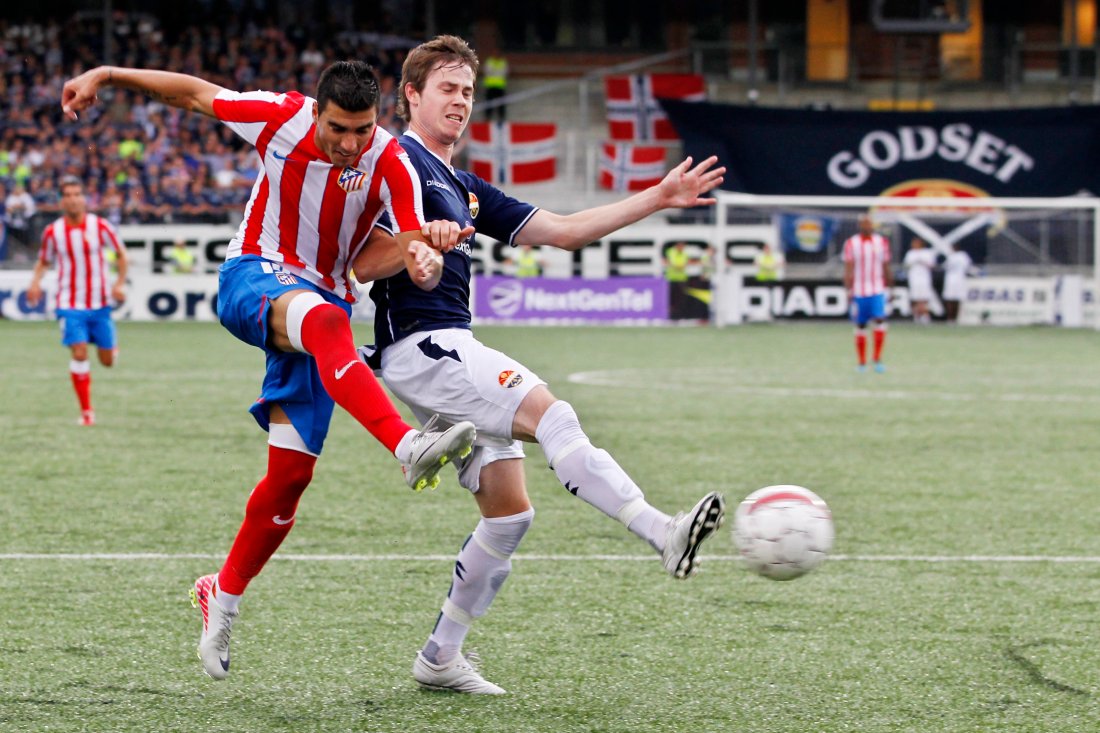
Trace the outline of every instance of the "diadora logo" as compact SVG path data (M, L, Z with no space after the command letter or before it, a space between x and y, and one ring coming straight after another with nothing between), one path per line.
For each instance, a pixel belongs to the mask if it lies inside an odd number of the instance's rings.
M446 184L442 182L431 179L427 179L424 184L429 187L436 187L447 191L451 191L451 188Z
M523 377L522 375L511 370L504 370L498 376L498 380L501 386L507 388L512 388L517 386L523 382Z
M368 177L361 171L352 167L345 167L340 174L337 182L340 187L348 193L353 193L362 189Z

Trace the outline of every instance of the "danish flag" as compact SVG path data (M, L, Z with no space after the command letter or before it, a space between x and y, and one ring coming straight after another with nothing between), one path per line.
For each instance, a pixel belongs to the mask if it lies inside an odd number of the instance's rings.
M642 74L605 77L605 92L609 130L609 137L613 140L636 141L663 140L677 140L678 136L657 99L667 98L693 102L706 100L704 76L696 74Z
M556 177L556 158L557 154L556 123L501 123L475 122L470 124L470 136L467 150L471 172L492 184L529 183L551 180Z
M615 191L640 191L660 182L667 173L665 163L666 148L658 145L636 145L629 143L602 143L599 164L599 185L603 188Z

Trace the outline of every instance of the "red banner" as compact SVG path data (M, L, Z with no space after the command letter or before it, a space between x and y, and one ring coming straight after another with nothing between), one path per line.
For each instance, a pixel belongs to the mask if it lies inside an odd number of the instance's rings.
M471 172L493 184L530 183L551 180L556 177L556 158L557 154L556 123L505 123L473 122L469 126L468 158Z
M665 98L693 102L706 100L704 77L696 74L643 74L605 77L605 91L609 129L609 137L613 140L636 141L659 140L677 140L678 136L657 100Z

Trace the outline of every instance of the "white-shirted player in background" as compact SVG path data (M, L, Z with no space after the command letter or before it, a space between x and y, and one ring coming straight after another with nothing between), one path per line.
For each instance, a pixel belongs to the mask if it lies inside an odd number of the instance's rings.
M903 264L907 271L907 280L913 320L919 324L929 324L931 320L929 309L929 302L933 297L932 272L936 265L937 259L936 253L928 247L922 238L914 238L903 260Z
M855 344L858 362L857 371L866 371L867 357L866 352L867 342L866 327L869 322L874 322L873 339L873 363L876 372L885 372L881 359L886 336L887 298L887 288L892 284L891 257L889 240L874 231L873 220L867 213L859 217L859 232L845 241L843 255L845 266L844 284L849 297L851 318L855 325Z
M269 432L268 471L249 496L244 519L221 572L196 579L191 596L204 617L199 652L205 672L218 680L228 675L230 631L242 593L291 530L300 496L309 484L328 429L335 400L401 461L409 486L419 489L438 481L437 473L444 464L470 452L475 428L466 421L443 431L416 431L403 421L370 370L357 357L348 315L356 292L346 273L383 210L388 213L396 231L405 270L418 287L434 288L441 274L441 256L418 239L433 229L424 225L419 181L404 152L390 134L376 126L379 103L378 83L369 64L348 60L329 66L319 77L316 100L296 92L234 92L192 76L164 71L98 67L64 84L62 108L71 118L94 102L99 88L109 85L137 91L169 105L215 117L256 148L262 164L239 230L230 244L219 277L219 319L232 334L266 352L267 370L260 397L250 409L259 424ZM452 246L460 233L452 221L432 224L446 229Z
M40 251L27 292L28 303L36 308L42 297L41 280L52 264L56 262L58 270L58 288L56 298L56 315L62 325L62 344L69 347L71 352L70 373L81 411L80 424L88 427L96 423L91 399L91 375L87 352L89 342L96 345L99 362L106 367L113 366L117 352L117 335L111 315L111 301L124 302L128 263L125 251L114 228L107 220L87 211L87 203L82 182L74 177L65 177L60 183L62 216L44 229ZM117 255L117 277L112 284L108 267L108 250Z
M961 302L966 294L966 279L975 269L971 257L958 241L952 245L952 251L947 257L944 263L945 274L943 291L946 319L949 323L957 322Z

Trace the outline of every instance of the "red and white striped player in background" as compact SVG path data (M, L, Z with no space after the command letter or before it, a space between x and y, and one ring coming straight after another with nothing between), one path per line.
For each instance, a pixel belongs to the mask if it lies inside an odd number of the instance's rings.
M94 425L95 417L91 400L91 376L88 358L88 343L97 345L98 359L103 366L112 367L117 355L117 335L111 315L111 300L121 304L125 299L125 285L128 263L125 251L114 228L107 220L87 211L87 203L82 182L74 177L66 177L60 182L62 216L45 228L39 255L27 293L28 303L35 308L43 297L41 280L52 264L57 262L58 280L55 314L61 325L63 345L71 350L70 374L81 409L80 425ZM117 276L111 284L107 252L112 250L117 256Z
M874 370L880 373L886 371L881 359L887 328L887 288L892 285L891 254L889 240L874 231L874 225L870 216L864 213L859 219L859 233L845 241L843 255L845 266L844 284L849 297L851 318L855 325L855 343L858 362L857 371L866 372L867 323L874 321L873 342L873 356Z

